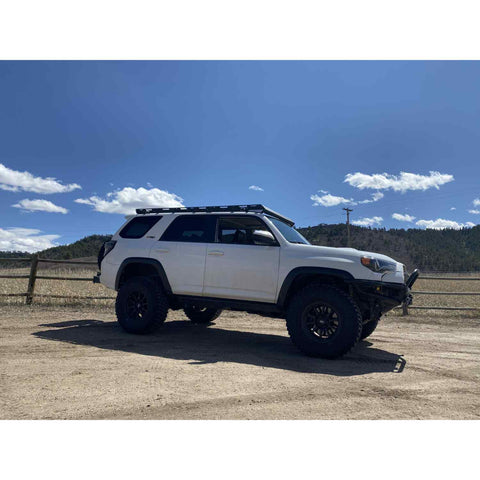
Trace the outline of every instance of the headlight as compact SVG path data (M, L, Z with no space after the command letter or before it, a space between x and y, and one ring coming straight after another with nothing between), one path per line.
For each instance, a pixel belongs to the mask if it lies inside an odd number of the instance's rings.
M396 271L397 267L396 263L376 258L375 257L363 256L361 260L362 265L377 273L382 273L392 271Z

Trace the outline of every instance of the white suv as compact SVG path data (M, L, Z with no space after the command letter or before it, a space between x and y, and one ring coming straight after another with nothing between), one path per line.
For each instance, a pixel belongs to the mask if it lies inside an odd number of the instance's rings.
M169 309L183 309L190 320L196 323L209 323L219 316L223 309L239 310L266 316L285 318L292 341L306 354L327 358L337 357L349 351L357 342L374 332L381 314L410 299L410 289L419 274L416 270L407 280L404 265L386 256L347 248L335 248L312 245L294 229L292 221L261 205L235 205L222 207L157 208L139 209L102 248L99 254L99 274L93 280L118 291L116 306L117 319L125 330L132 333L144 333L154 331L164 323Z

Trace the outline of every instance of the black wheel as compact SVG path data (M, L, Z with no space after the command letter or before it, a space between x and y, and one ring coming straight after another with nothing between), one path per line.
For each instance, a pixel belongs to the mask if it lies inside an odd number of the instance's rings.
M326 358L333 358L338 357L350 351L359 340L362 329L362 319L360 310L351 297L335 287L329 285L311 284L298 292L291 301L287 313L287 328L292 341L300 350L310 356Z
M139 334L152 332L158 329L164 322L167 316L168 310L168 301L163 291L160 286L154 279L146 277L135 277L128 280L118 291L115 308L118 322L127 332Z
M195 305L191 305L184 308L184 312L187 317L194 323L209 323L219 317L223 310L219 310L212 308L201 307Z
M370 321L362 326L362 330L360 338L362 340L370 336L374 331L378 325L379 321L378 317L377 319L373 320Z

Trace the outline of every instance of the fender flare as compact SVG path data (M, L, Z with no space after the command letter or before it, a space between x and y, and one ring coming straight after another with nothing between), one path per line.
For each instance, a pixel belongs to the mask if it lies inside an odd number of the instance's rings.
M355 279L349 272L342 270L323 267L296 267L289 272L285 278L280 289L277 301L277 304L281 307L283 307L286 301L289 290L295 279L302 275L325 275L337 278L349 283Z
M123 272L126 266L130 264L143 264L152 265L155 269L161 281L162 286L167 294L171 294L172 292L171 287L164 269L162 265L158 260L150 258L140 257L129 257L122 262L117 272L115 283L115 290L118 291L120 279Z

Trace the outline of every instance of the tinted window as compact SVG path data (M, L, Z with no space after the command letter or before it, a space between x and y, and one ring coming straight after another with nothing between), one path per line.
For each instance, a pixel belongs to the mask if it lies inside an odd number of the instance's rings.
M165 241L194 242L211 243L214 241L215 223L215 217L210 215L182 215L173 220L173 221L169 226L160 239L160 240Z
M253 245L265 245L263 246L278 245L273 235L266 225L259 219L253 216L239 217L231 217L219 218L218 233L218 243Z
M287 241L291 243L306 244L310 244L298 231L281 221L273 217L269 217L269 219L279 230L283 236Z
M131 220L121 231L119 235L123 238L141 238L163 217L159 216L146 216L144 217L136 217Z

